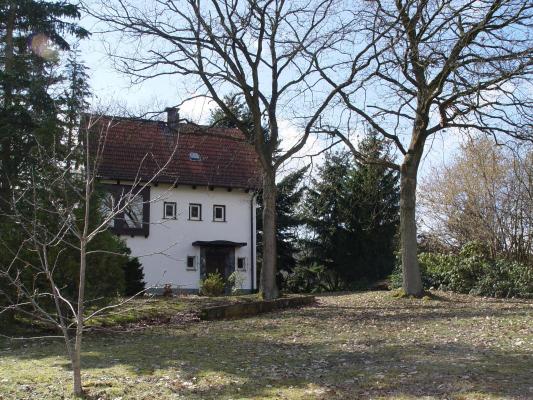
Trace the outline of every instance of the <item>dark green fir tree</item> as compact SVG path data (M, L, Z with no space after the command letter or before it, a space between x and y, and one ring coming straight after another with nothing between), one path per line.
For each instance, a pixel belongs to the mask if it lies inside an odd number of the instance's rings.
M346 288L358 287L386 276L392 271L394 265L396 244L396 236L399 220L399 197L398 174L381 164L363 164L355 161L350 153L339 153L329 155L313 182L304 203L304 215L309 234L305 242L305 263L320 265L335 274L343 281ZM383 160L390 158L387 147L373 134L369 134L360 144L359 151L366 159Z

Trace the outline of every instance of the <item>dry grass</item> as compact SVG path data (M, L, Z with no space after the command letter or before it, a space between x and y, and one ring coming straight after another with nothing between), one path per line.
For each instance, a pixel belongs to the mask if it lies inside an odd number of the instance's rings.
M113 399L346 399L369 398L396 399L524 399L533 398L533 301L484 299L439 293L431 300L396 299L387 291L321 296L316 306L264 315L248 319L159 326L132 333L92 334L86 337L84 356L84 385L90 398ZM7 343L0 344L0 399L47 399L68 398L70 389L69 367L60 342L40 341L25 344Z

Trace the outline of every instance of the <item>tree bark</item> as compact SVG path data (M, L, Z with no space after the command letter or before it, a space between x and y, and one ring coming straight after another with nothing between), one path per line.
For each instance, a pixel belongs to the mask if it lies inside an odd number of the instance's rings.
M276 284L277 263L276 232L276 192L275 175L273 171L268 171L263 174L263 241L262 245L263 249L261 274L260 281L260 289L262 297L267 300L274 299L279 297L279 291Z
M416 215L416 199L417 177L418 162L414 160L408 155L401 167L400 192L400 225L401 253L403 277L403 289L405 294L417 297L423 296L423 289L420 270L417 255L417 238Z
M74 394L77 396L83 396L83 390L81 378L81 351L84 323L84 299L86 279L86 263L88 238L90 215L90 201L92 193L92 185L91 172L88 153L85 162L86 173L85 182L85 205L83 227L83 231L80 238L80 262L78 296L78 304L76 318L76 329L74 349L72 360L73 376ZM88 147L88 136L86 136L86 142Z
M80 273L79 282L78 305L76 319L77 319L74 350L72 354L73 383L74 389L74 394L77 396L83 396L83 391L81 377L81 352L84 317L84 296L85 282L86 260L86 243L83 237L80 244ZM86 204L87 210L89 205ZM86 220L86 226L87 224L87 218Z
M11 112L13 91L12 84L14 49L14 33L16 13L16 5L11 2L8 12L8 16L6 25L4 53L4 68L5 78L2 84L4 93L3 104L4 111ZM2 138L1 149L2 170L0 172L0 209L8 208L8 204L11 200L11 184L10 180L14 178L11 157L11 144L10 133L4 132L5 137Z

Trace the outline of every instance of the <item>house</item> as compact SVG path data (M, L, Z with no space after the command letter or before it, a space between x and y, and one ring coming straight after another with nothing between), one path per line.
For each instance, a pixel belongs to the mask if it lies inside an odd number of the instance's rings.
M125 240L133 255L140 258L149 292L159 292L166 283L181 292L197 292L201 279L210 273L219 272L225 279L236 270L244 291L255 291L256 283L256 195L260 182L259 164L252 145L245 141L241 132L237 129L200 127L189 124L178 124L177 109L167 109L167 122L110 117L103 117L100 126L106 126L105 134L100 136L101 155L97 175L107 194L103 203L116 201L134 188L136 197L110 224L111 229Z

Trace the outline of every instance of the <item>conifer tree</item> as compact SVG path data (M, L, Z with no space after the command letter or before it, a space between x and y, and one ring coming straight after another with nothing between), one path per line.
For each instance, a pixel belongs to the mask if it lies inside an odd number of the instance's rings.
M399 201L398 174L378 164L357 164L348 153L335 153L328 156L317 177L313 181L304 203L305 222L310 234L304 242L305 263L322 265L324 269L338 275L348 288L384 277L391 272L394 264L396 244L395 238L399 219ZM375 134L371 134L360 143L359 150L364 156L376 160L389 158L387 150Z
M7 0L0 3L0 92L0 207L5 208L11 195L11 188L26 177L29 167L36 158L30 156L36 149L37 144L53 150L61 141L63 133L59 116L60 106L52 88L61 83L62 77L56 73L60 59L58 51L69 50L69 44L66 39L68 34L76 38L88 37L88 32L72 21L81 17L77 5L61 2L26 0Z

